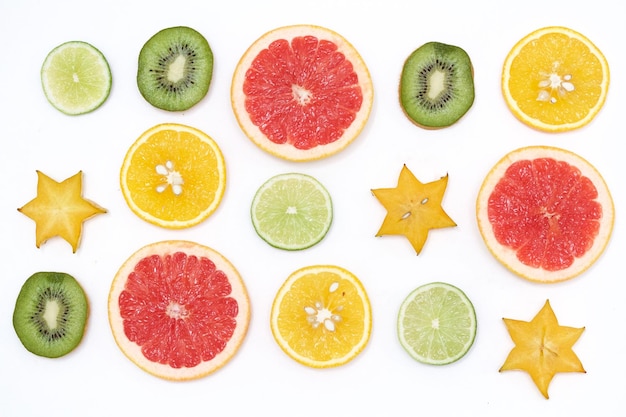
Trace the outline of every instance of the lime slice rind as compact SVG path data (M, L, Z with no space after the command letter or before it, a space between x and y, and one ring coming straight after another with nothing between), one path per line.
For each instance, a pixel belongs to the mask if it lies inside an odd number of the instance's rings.
M272 246L280 249L293 251L307 249L319 243L326 235L332 223L333 215L333 207L330 195L324 186L316 179L310 175L298 173L287 173L274 176L265 182L256 192L251 205L251 217L253 226L257 234L267 243Z
M41 80L44 93L50 104L59 111L68 115L78 115L91 112L100 107L106 100L110 93L112 82L112 77L109 65L103 54L96 48L90 44L82 41L70 41L62 44L53 49L46 57L41 69Z
M412 358L422 363L433 365L445 365L455 362L465 356L473 344L475 339L477 328L477 322L474 308L471 302L464 292L453 285L441 282L433 282L419 287L412 291L405 299L401 305L398 315L397 330L400 344Z

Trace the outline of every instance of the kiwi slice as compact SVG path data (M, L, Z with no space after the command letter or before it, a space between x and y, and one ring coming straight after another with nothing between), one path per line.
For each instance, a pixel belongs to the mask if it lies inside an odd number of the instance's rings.
M28 278L23 285L17 299L13 316L13 325L19 339L27 350L39 356L54 358L65 355L72 351L81 341L84 333L88 314L88 304L86 296L82 288L75 278L68 274L59 272L37 272Z
M450 126L459 120L469 109L473 105L474 95L473 68L468 54L459 47L437 42L429 42L416 49L406 60L403 67L400 84L400 97L401 105L406 115L416 124L421 127L435 129Z
M189 109L205 97L208 91L212 76L213 68L213 55L209 43L200 33L189 27L180 26L163 29L150 38L144 45L140 52L138 62L137 82L140 93L151 104L160 109L171 111L181 111Z

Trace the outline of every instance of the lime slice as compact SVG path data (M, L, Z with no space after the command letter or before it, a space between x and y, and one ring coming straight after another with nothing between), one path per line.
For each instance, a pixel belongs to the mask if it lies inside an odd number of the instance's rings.
M465 294L458 288L449 284L440 282L434 282L419 287L410 293L401 305L398 317L398 335L401 344L411 357L420 362L435 365L445 365L456 361L465 355L474 342L477 326L475 311L471 302Z
M112 78L109 66L105 58L101 52L90 44L80 41L70 41L58 46L49 53L44 62L41 71L42 86L47 99L57 110L70 115L77 115L91 112L100 106L107 98L111 88Z
M298 173L288 173L275 176L266 181L258 190L255 195L251 207L252 223L258 235L269 244L275 247L286 250L300 250L308 248L320 242L329 230L333 218L332 203L329 193L319 181L309 175Z

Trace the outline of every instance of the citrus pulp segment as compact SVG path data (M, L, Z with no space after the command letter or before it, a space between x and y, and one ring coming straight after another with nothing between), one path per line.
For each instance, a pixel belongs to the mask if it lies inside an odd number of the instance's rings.
M136 252L123 264L113 279L108 300L108 312L110 325L115 341L125 355L140 368L153 375L170 380L188 380L203 377L225 365L238 350L247 332L250 318L250 304L245 284L235 267L223 256L211 248L190 241L163 241L147 245Z
M330 195L324 186L316 179L309 175L298 173L278 174L269 179L259 188L254 197L251 207L252 223L258 235L269 244L280 249L291 250L300 250L308 248L320 242L326 235L331 225L333 217L333 209Z
M513 114L524 123L534 128L550 132L567 131L581 127L589 123L602 108L608 92L610 76L608 63L601 51L585 36L568 28L554 26L539 29L527 35L514 46L505 59L502 76L502 91L506 102Z
M370 302L364 287L356 276L343 268L332 265L315 265L301 268L290 275L280 288L272 304L270 323L273 335L277 343L286 354L299 363L314 368L324 368L340 366L354 359L366 346L371 332L372 318Z
M614 220L614 206L610 192L600 173L587 161L573 152L558 148L543 146L532 146L515 150L506 155L493 167L484 180L477 197L477 221L481 235L491 253L505 266L516 274L533 281L548 283L561 281L573 278L589 268L603 252L611 236Z
M153 224L167 228L177 229L190 227L199 223L211 215L219 206L226 188L226 169L223 155L217 143L205 133L195 128L179 124L170 123L157 125L143 133L128 150L123 162L120 175L121 188L126 202L133 212L141 218Z
M91 112L102 105L109 95L112 83L112 78L109 65L103 54L93 46L85 42L79 41L71 41L59 45L50 52L45 59L41 71L41 80L44 93L49 102L58 110L69 115L77 115Z
M276 156L289 160L304 161L324 158L339 152L352 142L359 134L367 122L373 102L373 87L369 72L362 58L353 46L340 35L326 28L309 25L295 25L275 29L263 35L251 45L241 58L234 73L231 88L231 100L234 113L243 132L260 148Z
M477 321L473 305L465 293L453 285L441 282L433 282L419 287L412 291L402 303L398 314L397 329L400 343L410 356L419 362L435 365L444 365L457 361L467 353L473 344L477 330Z

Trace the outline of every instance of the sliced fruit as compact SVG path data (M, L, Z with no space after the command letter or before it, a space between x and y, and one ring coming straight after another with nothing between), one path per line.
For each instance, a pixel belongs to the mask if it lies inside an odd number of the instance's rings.
M105 209L82 197L82 171L59 183L46 175L42 171L37 171L38 181L36 198L17 210L36 222L36 244L38 248L50 238L58 236L68 242L72 247L73 252L77 251L81 239L83 223L88 219L98 214L106 213Z
M17 298L13 315L13 325L19 339L27 350L39 356L53 358L64 356L74 350L82 341L88 317L88 300L82 288L75 278L68 274L59 272L37 272L29 277L23 285Z
M502 89L505 100L513 114L522 122L536 129L551 132L567 131L582 127L590 122L600 110L604 104L609 86L609 66L606 59L599 49L584 35L565 27L552 26L539 29L527 35L516 44L509 53L503 65L502 82Z
M164 29L155 34L145 43L140 52L138 61L137 80L138 89L147 102L160 109L171 111L182 111L191 108L203 99L209 90L213 69L213 54L209 44L202 34L189 27L179 26Z
M185 380L196 379L210 374L228 363L238 350L247 332L250 318L250 303L245 285L237 270L227 259L213 249L193 242L183 241L164 241L147 245L136 252L122 265L112 282L108 302L108 312L111 329L116 342L124 354L139 367L152 375L169 380Z
M41 80L44 93L50 104L63 113L70 115L78 115L91 112L99 107L105 102L109 95L112 83L112 77L109 65L103 54L93 46L85 42L79 41L71 41L59 45L50 52L45 59L41 71Z
M530 146L512 151L500 160L487 175L477 196L477 219L480 232L490 252L505 266L516 274L533 281L548 283L570 279L587 270L598 258L604 250L611 236L614 220L614 209L612 197L602 176L592 165L581 157L567 150L544 146Z
M387 214L376 236L391 235L404 235L410 242L417 254L421 252L427 238L429 230L438 228L453 227L457 225L443 209L441 205L448 181L447 175L436 181L424 184L419 181L404 164L399 177L397 187L393 188L382 188L372 190L373 194L386 209Z
M369 340L372 322L371 306L366 292L362 284L354 274L340 267L331 265L315 265L302 268L292 273L279 289L272 305L270 322L273 335L280 348L290 357L301 364L315 368L324 368L340 366L354 359L364 348Z
M548 393L548 387L556 373L569 372L585 372L582 364L572 348L585 329L560 326L548 300L543 307L530 322L504 318L505 325L515 346L510 352L500 371L519 370L527 372L545 398L549 398Z
M339 34L323 27L307 25L296 25L279 28L266 33L250 46L237 65L232 82L231 97L233 110L243 132L258 146L271 154L288 160L303 161L318 159L335 154L354 141L365 125L370 113L373 101L373 87L369 72L363 60L353 46Z
M258 235L269 244L280 249L291 250L300 250L308 248L320 242L326 235L331 225L333 217L333 209L330 195L324 186L316 179L309 175L298 173L288 173L274 176L265 182L257 191L251 204L251 216L253 225Z
M411 121L421 127L434 129L447 127L457 122L471 107L474 101L473 67L468 54L460 47L437 42L429 42L416 49L407 59L403 67L400 83L400 100L402 108Z
M193 127L171 123L154 126L142 134L129 149L123 161L120 176L121 189L128 205L135 214L147 222L166 228L178 229L194 226L209 217L219 206L226 188L226 170L225 163L221 150L215 141L205 133Z
M400 343L410 356L419 362L435 365L445 365L456 361L465 356L473 344L477 330L477 321L473 305L465 293L453 285L441 282L433 282L419 287L412 291L403 302L399 310L397 328Z

